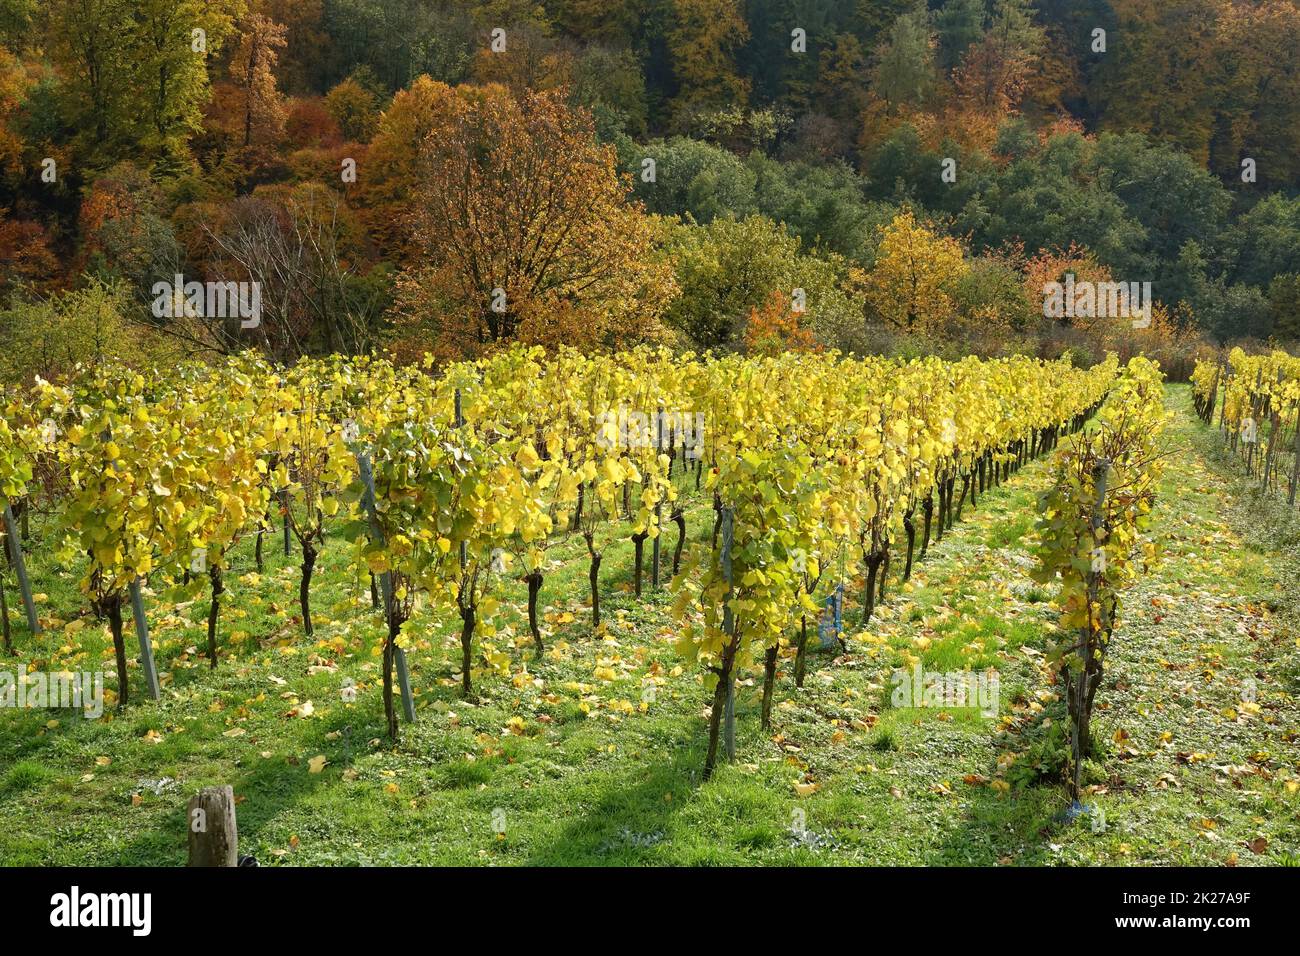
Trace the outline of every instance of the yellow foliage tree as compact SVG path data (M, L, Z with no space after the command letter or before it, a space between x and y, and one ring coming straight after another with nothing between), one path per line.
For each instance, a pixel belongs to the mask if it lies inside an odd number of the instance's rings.
M908 331L936 333L943 331L957 311L952 293L955 285L968 271L961 246L956 240L938 234L926 224L917 221L910 211L904 210L883 228L875 267L864 277L863 288L869 315L888 325Z

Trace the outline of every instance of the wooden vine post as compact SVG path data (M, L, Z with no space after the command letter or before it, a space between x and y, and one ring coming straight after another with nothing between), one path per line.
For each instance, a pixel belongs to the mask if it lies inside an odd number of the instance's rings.
M730 507L724 507L722 514L722 550L721 559L724 578L727 585L727 593L723 617L723 630L729 645L734 645L736 626L731 606L733 588L732 555L734 532L734 513ZM735 734L735 670L733 653L731 664L727 669L727 680L723 728L724 753L728 762L734 762L736 753Z
M41 630L31 587L25 564L19 533L19 529L9 502L4 501L3 515L9 548L10 560L16 574L24 606L30 632L34 635L40 634Z
M463 415L461 390L457 388L454 393L454 420L455 426L458 430L463 427L465 423ZM461 540L459 550L460 567L463 572L468 562L468 547L467 542Z
M1224 386L1224 396L1220 412L1220 431L1226 435L1226 412L1228 401L1228 395L1233 374L1231 366L1229 364L1225 369L1223 378Z
M356 455L360 474L365 490L362 505L367 514L372 538L382 545L386 542L378 519L373 471L368 454L360 452ZM404 649L394 642L393 651L405 718L409 722L415 721L415 709ZM391 572L385 571L379 576L383 596L386 622L388 626L391 640L396 638L392 635L394 616L396 612Z
M1300 409L1298 407L1293 445L1294 459L1288 491L1288 503L1293 506L1296 502L1297 488L1300 483Z
M233 788L227 785L205 788L190 799L187 806L188 852L188 867L238 867L238 836Z
M1100 546L1100 535L1104 522L1104 505L1107 489L1109 461L1103 458L1095 463L1092 470L1096 497L1090 521L1093 561L1087 575L1087 596L1088 606L1087 621L1081 633L1080 652L1082 663L1079 675L1072 689L1075 696L1075 719L1073 723L1072 744L1073 767L1071 790L1073 804L1077 809L1081 788L1082 761L1089 749L1088 706L1088 691L1093 655L1097 650L1095 639L1098 632L1093 623L1093 607L1097 602L1100 577L1103 571L1096 568L1095 556Z
M129 588L133 622L140 648L140 657L145 677L147 690L152 700L160 699L160 686L155 664L141 590L140 580L137 576L131 583Z
M661 519L662 515L662 499L655 505L656 527L656 533L652 543L652 568L651 581L653 589L658 590L660 586L661 545L662 529ZM661 406L656 417L656 431L654 457L656 468L658 464L657 458L663 447L663 420L664 414Z

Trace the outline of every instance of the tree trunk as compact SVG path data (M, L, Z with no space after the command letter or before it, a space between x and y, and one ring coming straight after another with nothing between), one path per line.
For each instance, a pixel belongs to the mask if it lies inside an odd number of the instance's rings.
M922 544L920 554L921 560L926 557L931 536L931 529L934 507L933 491L927 497L922 504L923 518L923 527Z
M674 552L673 561L673 575L676 576L679 572L680 562L687 530L685 519L682 509L676 507L671 516L671 520L677 525L679 534Z
M0 576L0 625L2 629L4 650L11 656L16 656L16 652L12 644L11 627L8 608L3 579Z
M881 570L879 575L878 586L877 604L883 604L885 600L887 579L891 562L890 553L890 542L886 540L882 546L882 553Z
M311 618L310 605L310 585L318 553L311 541L305 541L303 547L303 560L299 593L301 613L305 635L309 638L314 636L314 630Z
M529 626L539 657L545 653L545 647L537 620L538 596L545 576L539 571L533 571L528 574L525 579L528 585L528 614Z
M224 583L221 567L213 566L208 569L211 586L211 601L208 620L208 653L211 669L215 669L217 665L217 625L220 606L220 598L224 591Z
M188 867L236 867L238 863L238 838L233 788L229 785L205 788L189 800L187 808L188 854Z
M944 530L944 496L945 482L941 478L937 483L935 491L937 498L935 513L935 528L934 539L936 543L941 542Z
M914 508L908 510L904 516L903 523L907 538L907 544L905 566L903 577L904 582L909 580L912 570L916 531L913 519Z
M868 624L875 607L877 587L877 579L880 566L884 556L878 552L874 552L866 556L867 572L867 578L863 598L863 627Z
M577 531L580 527L583 514L585 499L585 484L580 481L577 490L578 494L577 501L570 526L570 531Z
M720 728L731 682L731 672L735 649L733 636L723 650L721 661L715 672L719 677L715 688L709 724L708 748L702 776L704 780L710 779L716 764Z
M589 580L592 600L592 619L593 627L598 627L600 623L599 571L602 555L599 551L591 550L590 555Z
M476 610L475 605L461 609L462 623L461 639L462 655L462 697L468 699L472 697L471 671L472 663L472 644L476 621Z
M761 714L761 725L764 730L771 730L771 708L773 696L779 645L774 645L767 649L765 660L765 668Z
M118 705L121 709L127 704L129 695L129 683L127 671L127 661L123 634L122 597L120 592L115 592L106 599L103 605L103 609L108 619L113 640L118 675L119 689Z
M634 544L634 592L639 598L642 594L642 575L643 549L644 543L648 536L648 532L641 532L632 536Z
M393 675L397 637L400 633L401 625L394 608L390 607L388 617L388 629L383 651L383 695L387 733L390 740L396 740L399 732L393 690Z
M806 614L801 614L800 623L800 632L795 663L795 683L797 688L802 688L805 676L806 660L807 625Z
M370 592L373 610L379 610L381 606L376 579L374 573L370 572Z

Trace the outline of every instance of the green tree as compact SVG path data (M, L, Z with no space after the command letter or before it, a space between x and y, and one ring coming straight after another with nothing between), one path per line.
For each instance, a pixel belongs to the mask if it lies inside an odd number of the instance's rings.
M927 10L919 8L898 18L890 30L888 39L877 51L873 74L873 89L888 105L892 113L905 106L919 106L931 92L935 83L934 45Z
M1272 326L1272 335L1282 341L1292 343L1300 341L1300 275L1290 274L1275 277L1268 287L1268 305Z
M188 137L202 128L202 111L211 96L207 58L216 56L233 29L234 19L243 11L244 0L134 0L129 51L131 108L139 125L134 137L149 154L175 159L186 155Z

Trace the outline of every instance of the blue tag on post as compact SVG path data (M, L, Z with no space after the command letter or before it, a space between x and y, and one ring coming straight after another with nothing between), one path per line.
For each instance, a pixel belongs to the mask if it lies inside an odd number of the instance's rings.
M821 617L818 626L818 632L821 650L833 650L838 647L843 627L842 619L844 590L842 585L837 585L834 590L825 600Z

